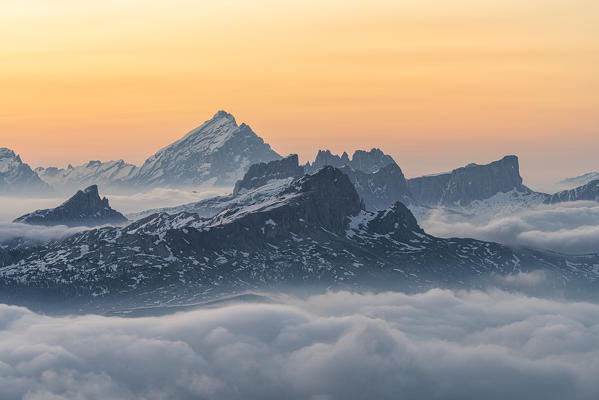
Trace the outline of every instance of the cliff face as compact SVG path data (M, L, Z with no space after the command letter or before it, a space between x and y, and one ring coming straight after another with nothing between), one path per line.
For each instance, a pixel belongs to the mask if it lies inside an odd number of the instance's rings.
M245 191L260 187L272 180L290 178L298 178L304 174L304 168L299 165L298 157L295 153L283 159L273 161L266 163L259 163L251 165L248 171L241 180L237 181L234 188L234 195L237 195Z
M366 209L371 210L380 210L388 208L399 201L405 204L410 204L414 203L413 198L409 191L406 180L400 168L397 164L393 163L385 166L371 173L368 173L346 166L339 169L347 175L364 202Z
M79 190L75 195L59 206L53 209L38 210L15 219L13 222L17 222L35 225L40 225L95 226L107 224L118 224L128 221L125 217L117 211L113 210L110 206L107 198L100 198L97 185L93 185L83 190Z
M507 156L502 159L485 165L472 164L456 169L449 173L430 176L425 176L408 180L408 188L415 198L422 203L430 205L467 205L476 200L483 200L489 198L498 193L505 193L514 189L529 190L522 185L522 179L519 173L519 165L517 156Z

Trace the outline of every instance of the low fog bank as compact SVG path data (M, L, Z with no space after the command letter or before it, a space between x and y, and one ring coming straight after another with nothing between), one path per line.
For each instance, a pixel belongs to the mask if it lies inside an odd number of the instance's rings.
M100 196L108 198L112 208L124 214L133 213L154 208L170 207L193 202L220 195L232 193L232 187L202 187L185 189L159 188L137 193L127 194L116 192L104 191L100 185L99 190ZM20 216L39 209L45 209L57 207L77 192L73 191L50 197L0 196L0 222L9 222Z
M473 217L449 213L441 209L433 210L421 223L422 228L428 233L440 237L467 237L481 240L498 242L509 245L542 248L569 254L594 253L599 252L599 202L579 201L552 205L543 205L528 209L522 209L506 215L500 215L492 214Z
M40 226L17 223L10 223L0 222L0 244L17 239L34 242L47 242L53 240L59 240L79 232L89 229L85 227L68 227L63 225L55 226Z
M396 292L365 294L341 292L312 296L305 299L287 298L276 304L236 304L147 318L128 318L93 316L51 317L39 315L19 307L0 305L0 397L4 399L127 399L131 398L224 399L394 399L398 398L457 399L465 398L596 399L599 395L599 305L586 302L556 301L493 289L486 291L455 291L436 289L412 295Z

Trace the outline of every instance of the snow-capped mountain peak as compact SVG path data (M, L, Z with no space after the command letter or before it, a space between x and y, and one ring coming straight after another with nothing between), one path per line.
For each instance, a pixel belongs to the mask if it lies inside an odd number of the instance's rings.
M48 185L41 181L37 174L30 168L30 166L22 161L19 155L12 150L7 148L0 148L0 189L3 193L7 194L31 192L44 192L49 190Z
M197 185L205 183L227 185L232 185L236 180L241 179L251 164L270 161L282 158L245 124L238 125L234 117L230 113L220 110L213 117L188 133L183 137L147 159L134 178L134 183L138 185Z
M158 151L153 157L159 157L160 154L177 149L185 145L192 145L192 149L197 151L204 150L209 150L213 151L221 146L228 139L234 134L238 132L240 127L238 126L234 117L225 111L220 110L209 120L205 121L202 125L192 130L182 138Z

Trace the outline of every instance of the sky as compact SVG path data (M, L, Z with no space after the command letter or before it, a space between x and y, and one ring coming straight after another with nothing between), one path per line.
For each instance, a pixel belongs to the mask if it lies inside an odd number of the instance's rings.
M534 187L599 168L596 153L599 143L599 3L595 0L383 0L276 1L223 0L216 2L179 0L156 2L145 1L7 0L0 3L0 146L12 148L33 166L64 166L93 160L123 159L138 164L157 150L175 140L222 109L234 114L239 122L246 122L281 154L298 153L303 162L313 158L319 148L350 152L357 148L380 147L396 159L408 177L448 170L472 162L486 163L508 154L519 154L522 176Z

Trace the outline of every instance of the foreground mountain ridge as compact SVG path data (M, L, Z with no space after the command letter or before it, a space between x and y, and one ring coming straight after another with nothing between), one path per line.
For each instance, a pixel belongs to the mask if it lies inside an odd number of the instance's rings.
M299 178L278 179L242 194L255 200L240 204L231 203L209 218L185 211L175 214L158 213L148 216L123 227L107 227L76 234L67 239L17 254L4 252L4 264L0 269L1 301L21 303L26 293L28 301L46 304L49 300L100 305L112 302L137 304L182 303L208 299L242 291L291 286L375 289L423 289L433 285L462 286L488 281L504 276L541 269L553 286L564 288L574 284L594 288L599 280L599 255L568 256L542 251L510 248L502 245L470 239L439 239L424 233L409 210L399 202L386 210L368 211L348 177L338 169L328 166Z

